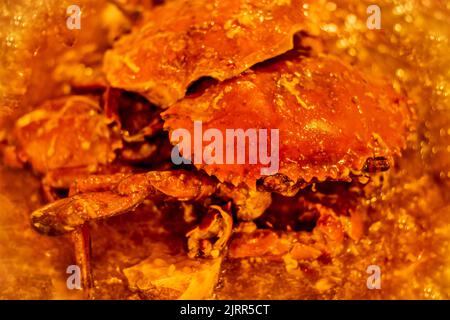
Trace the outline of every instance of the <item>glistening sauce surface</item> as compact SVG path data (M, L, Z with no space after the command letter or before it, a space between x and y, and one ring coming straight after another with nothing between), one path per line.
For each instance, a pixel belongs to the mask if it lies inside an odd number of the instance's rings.
M327 7L327 11L322 13L322 32L334 53L370 72L396 78L397 85L405 88L410 98L414 100L419 122L417 135L409 143L408 149L390 173L382 188L376 190L370 199L363 199L359 207L368 217L366 235L358 244L350 244L343 254L326 265L310 264L299 268L299 273L286 273L284 264L259 260L225 261L215 296L220 299L259 298L297 299L306 298L449 298L450 286L450 88L448 71L450 67L450 31L446 26L450 17L450 6L429 0L428 5L418 5L419 1L404 1L402 5L395 6L385 1L379 1L382 12L382 31L368 31L365 24L369 1L333 1ZM29 211L39 205L39 184L27 173L1 168L0 174L0 298L73 298L75 294L65 289L65 269L71 260L72 251L64 238L47 238L34 233L28 222ZM128 298L137 296L128 290L122 271L169 244L174 248L174 254L182 254L184 231L182 226L173 225L173 220L182 219L175 211L164 216L150 205L139 213L116 217L93 228L93 262L97 298ZM368 290L366 285L367 275L366 270L369 265L379 265L382 272L382 290Z

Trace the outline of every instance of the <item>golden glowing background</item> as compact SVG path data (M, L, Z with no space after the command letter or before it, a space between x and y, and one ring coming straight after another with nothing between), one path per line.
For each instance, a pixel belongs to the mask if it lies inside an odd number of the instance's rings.
M427 0L369 1L319 0L318 5L328 4L318 19L317 30L325 40L331 51L369 73L380 74L395 81L396 86L403 88L415 105L418 121L417 133L410 139L408 148L393 170L390 178L372 198L363 200L359 207L370 215L371 223L363 240L349 248L338 261L318 269L314 278L285 273L283 264L225 262L214 298L284 298L291 299L316 298L409 299L413 298L450 299L450 5L449 1ZM94 72L90 66L100 62L102 52L125 24L107 1L69 0L7 0L0 2L0 141L5 139L11 120L47 98L64 94L68 89L60 83L71 76L69 70L76 70L88 77ZM29 226L29 212L41 204L39 181L29 172L0 167L0 299L42 299L79 298L81 293L68 291L65 286L66 268L73 261L71 248L66 238L52 238L39 235ZM93 264L97 298L137 298L128 288L122 270L157 252L169 252L173 255L182 255L183 235L172 223L175 213L168 217L149 203L136 214L120 216L95 225L93 229ZM366 290L366 267L371 264L382 265L382 290ZM71 31L66 28L66 8L71 4L77 4L83 9L81 30ZM381 7L382 30L367 30L367 7L375 2ZM327 290L322 290L325 279L334 280L327 284ZM65 68L56 68L63 61Z

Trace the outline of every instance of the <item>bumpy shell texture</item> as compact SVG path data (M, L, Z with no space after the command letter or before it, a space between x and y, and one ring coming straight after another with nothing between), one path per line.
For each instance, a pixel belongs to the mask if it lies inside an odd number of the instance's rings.
M235 78L209 87L200 94L191 95L177 103L164 112L165 128L171 133L178 128L188 129L194 136L193 127L194 121L202 121L203 132L210 128L219 129L225 137L227 129L279 129L279 173L294 181L309 182L314 179L320 181L327 180L347 180L351 171L360 171L369 157L383 157L390 158L404 147L411 120L411 114L404 97L394 91L393 87L380 80L368 79L362 73L331 56L304 57L294 53L259 65ZM261 164L202 164L195 165L205 170L208 174L217 176L220 181L228 181L236 185L244 183L252 187L261 176ZM193 157L183 153L184 157ZM171 140L174 144L180 141Z

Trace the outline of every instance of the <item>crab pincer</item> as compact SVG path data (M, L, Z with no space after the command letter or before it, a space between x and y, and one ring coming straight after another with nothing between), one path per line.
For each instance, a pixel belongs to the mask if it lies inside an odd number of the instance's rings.
M83 192L51 203L33 212L31 218L33 226L41 232L50 235L58 235L73 231L87 222L93 220L106 218L133 210L148 197L172 198L181 201L197 200L211 195L216 189L216 184L214 180L205 175L194 174L187 171L178 170L173 171L153 171L145 173L128 175L122 174L89 177L89 183L75 183L76 192Z

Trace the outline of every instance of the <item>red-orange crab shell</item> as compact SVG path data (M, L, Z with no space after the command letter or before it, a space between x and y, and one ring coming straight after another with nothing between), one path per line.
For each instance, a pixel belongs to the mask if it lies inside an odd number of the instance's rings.
M305 57L295 54L288 58L284 57L259 65L238 77L207 88L202 94L192 95L178 102L163 113L166 128L171 133L178 128L188 129L193 137L193 121L202 121L203 132L210 128L216 128L226 137L225 129L279 129L279 174L285 175L293 181L309 182L315 177L318 181L329 180L348 180L350 172L361 170L369 157L385 157L389 159L404 147L410 120L410 111L403 96L396 93L392 87L381 81L374 82L360 72L331 56ZM232 182L235 186L243 182L252 187L261 176L261 164L248 165L236 164L211 164L207 165L203 163L196 166L204 169L208 174L217 176L219 180ZM249 152L247 143L245 153ZM223 155L227 151L224 146ZM209 144L204 142L203 147Z
M58 169L67 168L87 167L110 163L115 157L115 150L121 146L121 142L118 136L108 126L110 121L104 116L97 100L86 96L69 96L62 98L48 101L33 111L23 116L17 120L14 130L14 137L19 148L19 155L24 161L29 161L36 172L43 173Z
M169 106L184 96L189 85L200 78L208 76L221 80L228 79L241 73L253 65L257 63L276 56L293 48L293 35L298 31L313 28L311 21L307 18L310 0L176 0L151 10L145 18L145 23L136 29L129 35L122 37L110 51L106 52L104 60L104 69L108 80L112 86L140 93L152 102L163 107Z

